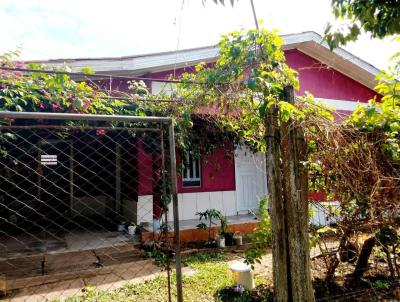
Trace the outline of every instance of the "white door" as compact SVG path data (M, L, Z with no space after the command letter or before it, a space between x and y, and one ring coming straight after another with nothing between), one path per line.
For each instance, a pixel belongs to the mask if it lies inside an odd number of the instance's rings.
M236 184L237 206L238 214L246 213L250 210L258 210L259 206L259 200L264 197L267 191L266 188L266 180L265 155L261 153L252 153L247 147L243 146L235 149L235 170Z

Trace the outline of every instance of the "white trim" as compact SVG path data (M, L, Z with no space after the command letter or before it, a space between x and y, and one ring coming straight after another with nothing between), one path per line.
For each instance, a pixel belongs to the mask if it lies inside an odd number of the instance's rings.
M138 196L137 213L137 223L146 222L150 223L152 226L153 222L153 195L140 195L142 196Z
M267 193L267 179L265 159L265 154L259 152L254 154L247 146L239 146L235 151L235 173L236 195L236 204L237 214L247 213L250 211L258 210L259 206L259 199L264 197ZM250 201L246 200L245 203L254 203L252 207L240 203L245 201L241 199L250 199L251 194L248 190L246 194L242 189L245 187L249 189L251 188L257 192L256 196L257 200L254 199ZM248 182L253 179L252 183Z
M173 68L180 68L195 65L200 62L214 62L217 58L219 54L219 50L217 46L207 46L203 47L183 50L133 56L108 58L60 59L34 62L47 64L53 66L60 66L66 64L74 71L79 71L83 68L88 66L98 73L105 72L103 73L122 75L141 75L148 72L152 72L167 71ZM319 34L311 31L286 35L281 35L284 41L283 50L297 49L326 65L335 69L366 86L373 90L376 85L375 77L380 71L372 65L341 48L330 50L327 44Z
M184 165L182 173L182 186L185 188L201 187L201 158L196 158L188 152L187 152L184 157L185 161L185 165ZM185 182L199 182L199 184L197 185L185 185ZM191 168L190 165L190 158L191 157L192 161L191 164ZM193 177L190 176L190 171L191 173L192 171ZM198 177L196 177L197 171L198 173Z
M323 98L316 98L314 99L318 102L334 108L335 110L352 111L356 109L359 105L364 106L368 105L368 103L357 102L353 101L343 100L327 99Z
M325 226L332 224L337 223L339 217L335 217L330 215L330 209L334 211L338 209L340 206L340 202L336 201L329 201L325 202L314 202L310 203L310 206L312 210L312 214L310 218L310 223L313 225L318 227Z
M176 85L177 84L162 82L151 81L151 93L154 94L170 96L177 90Z
M291 49L285 47L287 46L297 44L301 44L307 42L313 42L322 46L330 51L327 43L320 35L312 31L307 32L292 34L282 36L284 43L283 49ZM342 48L334 48L332 52L337 55L341 57L343 60L351 62L359 67L376 76L379 72L381 71L369 63L365 61L354 55Z
M187 66L192 66L201 62L211 62L215 61L219 54L219 50L217 46L209 46L205 47L176 51L127 57L114 58L84 59L61 59L45 61L37 61L48 65L60 67L66 64L74 71L79 71L85 67L91 67L94 71L121 74L142 74L148 72L155 72L167 70L174 68L179 68Z
M179 193L178 196L179 220L183 220L198 219L199 217L195 212L200 212L212 208L222 211L226 216L232 216L237 214L236 205L236 191L215 191L213 192L203 192L183 193ZM169 204L169 218L168 216L169 221L173 221L173 217L172 204Z

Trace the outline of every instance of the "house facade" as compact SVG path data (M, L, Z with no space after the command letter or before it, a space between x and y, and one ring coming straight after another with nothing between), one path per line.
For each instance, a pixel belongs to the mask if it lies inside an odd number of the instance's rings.
M196 213L211 208L222 210L227 216L231 216L249 212L257 209L259 200L267 193L265 159L262 153L255 154L245 147L236 147L224 145L211 153L196 159L189 157L179 159L186 161L185 169L180 172L178 178L178 194L180 220L197 219ZM334 107L339 115L348 115L361 103L366 103L371 99L380 97L374 90L376 84L375 78L380 70L342 49L337 49L331 52L320 36L312 31L282 36L284 43L283 47L288 65L299 72L300 90L296 93L301 96L306 92L312 93L317 101ZM214 63L218 56L218 48L213 46L185 50L128 57L114 58L55 60L41 62L55 66L65 63L75 71L79 71L84 67L90 67L98 74L118 75L108 83L115 89L127 90L127 80L123 76L141 76L147 79L146 83L152 93L168 92L172 87L163 81L172 76L176 77L185 72L194 72L194 66L200 62ZM152 156L142 152L139 145L138 157L139 185L137 204L137 216L143 221L151 222L154 218L152 184L146 182L147 176L151 171Z

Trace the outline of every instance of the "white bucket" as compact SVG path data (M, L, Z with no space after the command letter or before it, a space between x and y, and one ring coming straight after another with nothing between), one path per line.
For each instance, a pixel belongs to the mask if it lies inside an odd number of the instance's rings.
M125 222L122 222L118 224L117 228L118 232L124 232L125 230Z
M230 269L232 272L233 278L236 286L241 285L245 288L245 289L250 290L254 289L255 285L254 283L253 274L250 266L242 262L237 262L231 265L230 264Z
M132 225L130 226L128 226L128 234L133 236L134 234L135 236L136 226Z
M153 232L156 233L160 233L161 231L161 223L159 219L154 219L153 222Z
M218 248L225 248L225 238L222 236L218 236L216 239Z

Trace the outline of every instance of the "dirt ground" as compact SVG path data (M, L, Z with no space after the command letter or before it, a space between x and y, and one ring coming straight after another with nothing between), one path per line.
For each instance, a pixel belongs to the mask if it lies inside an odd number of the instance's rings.
M84 277L71 276L69 279L61 281L55 280L43 285L36 285L13 292L12 296L4 299L2 301L18 302L27 301L41 301L58 299L80 294L85 286L93 286L100 290L110 290L118 288L128 283L140 283L154 278L160 274L165 274L160 267L155 265L153 259L132 259L126 258L124 263L119 263L117 258L109 257L109 259L104 258L109 253L104 251L103 259L106 265L101 267L95 268L95 275ZM385 290L376 289L372 284L380 278L384 280L386 277L381 275L377 269L372 265L370 271L365 274L367 281L362 283L358 288L347 288L345 282L345 276L352 272L354 268L354 264L341 264L337 270L337 274L333 283L328 285L323 282L324 274L326 267L322 258L315 258L311 263L312 274L314 279L314 285L317 301L395 301L393 294L399 287L394 283L388 283L389 287ZM255 265L254 276L268 286L272 285L272 255L270 251L262 257L261 262ZM228 264L243 260L243 250L239 250L231 249L227 254ZM182 268L185 275L195 274L196 272L189 268ZM67 261L63 259L64 265L73 265L71 261ZM119 260L123 259L123 253L119 255ZM186 250L185 253L189 254L191 250ZM318 254L315 249L312 254ZM128 254L132 251L126 251ZM101 255L100 251L97 252Z

